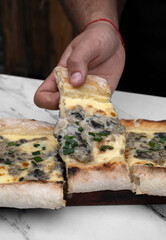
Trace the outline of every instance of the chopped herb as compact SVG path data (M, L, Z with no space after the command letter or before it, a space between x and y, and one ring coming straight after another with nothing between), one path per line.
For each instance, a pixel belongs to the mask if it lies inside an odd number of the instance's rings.
M142 138L146 138L148 137L144 135L140 135L142 136L136 137L136 140L140 140Z
M15 143L15 146L19 146L21 145L17 143L16 145Z
M79 125L79 122L77 121L76 120L75 124Z
M14 151L9 151L8 154L10 154L10 155L14 153Z
M77 145L78 147L78 142L74 140L72 140L71 143L72 148L76 147Z
M97 134L97 135L102 136L107 136L111 133L107 131L103 131L98 133Z
M10 142L9 141L8 146L14 146L16 144L14 142Z
M33 146L36 148L40 146L40 144L34 144Z
M18 171L23 171L28 169L29 168L25 168L21 169L18 169Z
M46 149L45 145L43 148L42 146L42 150L45 150Z
M76 137L72 136L69 136L67 135L64 137L66 141L70 141L72 139Z
M164 143L166 141L166 137L162 137L159 142L162 143Z
M159 136L157 135L155 135L154 138L159 138Z
M74 148L67 148L69 149L64 149L63 152L64 155L68 155L69 154L74 153Z
M106 151L108 149L113 150L115 148L109 145L102 145L99 147L100 151Z
M37 162L43 161L43 160L40 156L36 156L35 158L34 156L34 160Z
M150 153L152 151L150 150L136 150L136 153Z
M145 163L147 164L143 164L149 166L155 166L151 163Z
M92 139L95 141L96 141L100 142L103 138L101 136L97 136Z
M31 163L36 166L37 166L37 163L32 160Z
M32 152L32 155L39 155L40 153L40 151L39 151Z
M152 149L155 151L159 151L161 146L160 144L156 144L154 148Z
M155 142L151 141L149 141L149 145L153 148L155 147Z
M95 136L95 133L91 132L88 132L89 135L94 136Z
M10 165L11 163L11 161L10 160L6 160L5 163L5 164Z
M79 126L78 131L82 132L84 130L81 126L80 128Z

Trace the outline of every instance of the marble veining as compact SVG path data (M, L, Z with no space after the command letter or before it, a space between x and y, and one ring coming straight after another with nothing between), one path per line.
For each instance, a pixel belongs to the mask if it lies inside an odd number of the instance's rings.
M51 211L53 210L31 209L25 210L5 208L0 208L0 240L49 240L56 239L60 240L67 239L106 240L110 239L119 240L155 239L164 240L166 236L166 204L161 205L109 206L95 206L67 207L59 210ZM26 118L46 121L52 123L56 123L59 111L50 111L45 109L41 109L35 106L33 102L33 98L36 90L42 82L41 80L30 79L26 78L4 75L0 75L0 118ZM120 118L134 119L143 118L158 120L166 119L166 98L157 97L116 91L113 95L112 101Z

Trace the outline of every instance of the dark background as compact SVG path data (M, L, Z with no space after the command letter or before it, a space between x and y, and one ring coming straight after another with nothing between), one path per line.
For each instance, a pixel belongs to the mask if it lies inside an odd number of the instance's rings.
M122 15L120 25L120 30L124 38L125 45L126 51L126 64L121 80L117 89L131 92L142 93L153 95L162 96L166 97L166 1L162 0L128 0Z
M0 73L36 78L41 79L45 79L59 61L61 55L66 47L76 34L72 26L66 16L63 9L57 0L0 0ZM120 30L124 39L126 52L126 65L122 77L118 86L118 90L154 95L166 97L166 0L128 0L123 11L120 23Z

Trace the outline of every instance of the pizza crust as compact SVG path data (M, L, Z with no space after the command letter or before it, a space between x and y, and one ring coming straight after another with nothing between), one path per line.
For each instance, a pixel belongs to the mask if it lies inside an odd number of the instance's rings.
M163 132L161 131L166 132L166 120L156 121L143 119L133 120L122 119L120 120L122 124L126 129L128 131L132 131L139 130L143 132L144 131Z
M154 167L137 164L134 164L132 167L131 171L132 173L132 177L134 181L133 184L133 191L137 193L135 194L144 194L160 196L166 196L166 168Z
M43 121L39 121L32 119L0 119L0 135L10 134L11 135L30 135L28 136L35 135L49 135L52 133L53 133L55 125Z
M128 164L130 167L131 178L132 184L132 191L136 193L137 194L144 194L160 196L166 196L166 168L164 167L143 165L147 162L151 162L151 160L143 161L137 158L131 157L130 158L129 153L130 152L126 151L126 156ZM156 121L141 119L135 120L137 121L131 120L121 119L121 124L125 127L127 132L136 132L148 134L149 133L154 134L152 133L159 132L166 132L166 120Z
M65 206L65 202L63 198L63 176L57 178L57 180L53 181L44 181L38 180L34 181L30 180L28 181L24 180L20 182L13 182L7 183L4 181L0 186L0 207L5 207L28 208L47 208L52 209L59 208ZM35 120L25 119L0 119L0 136L3 136L14 137L24 136L25 138L30 136L31 138L35 137L46 136L53 138L53 133L55 125L45 122Z
M125 163L120 163L112 161L111 163L109 162L101 164L98 164L90 166L88 165L80 166L77 164L67 164L67 169L68 189L68 193L90 192L98 191L111 190L115 191L122 190L130 190L131 188L130 179L128 173L127 167Z
M67 68L57 67L54 70L55 77L58 84L59 91L60 91L62 96L68 96L74 98L79 98L88 99L93 98L93 99L98 101L105 102L105 101L109 102L110 100L111 91L109 85L106 80L100 77L92 75L88 75L86 80L86 84L85 84L78 88L74 88L70 83L69 81L68 72Z
M65 202L63 199L63 182L56 182L36 181L24 181L26 182L18 183L0 184L0 207L11 207L23 209L30 208L40 208L57 209L61 207L65 206Z

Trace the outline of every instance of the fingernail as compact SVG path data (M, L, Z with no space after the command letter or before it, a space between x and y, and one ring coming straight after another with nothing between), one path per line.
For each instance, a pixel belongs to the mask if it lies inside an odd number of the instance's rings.
M73 74L72 75L70 80L72 84L76 84L79 83L82 77L81 73L80 72L76 72Z

